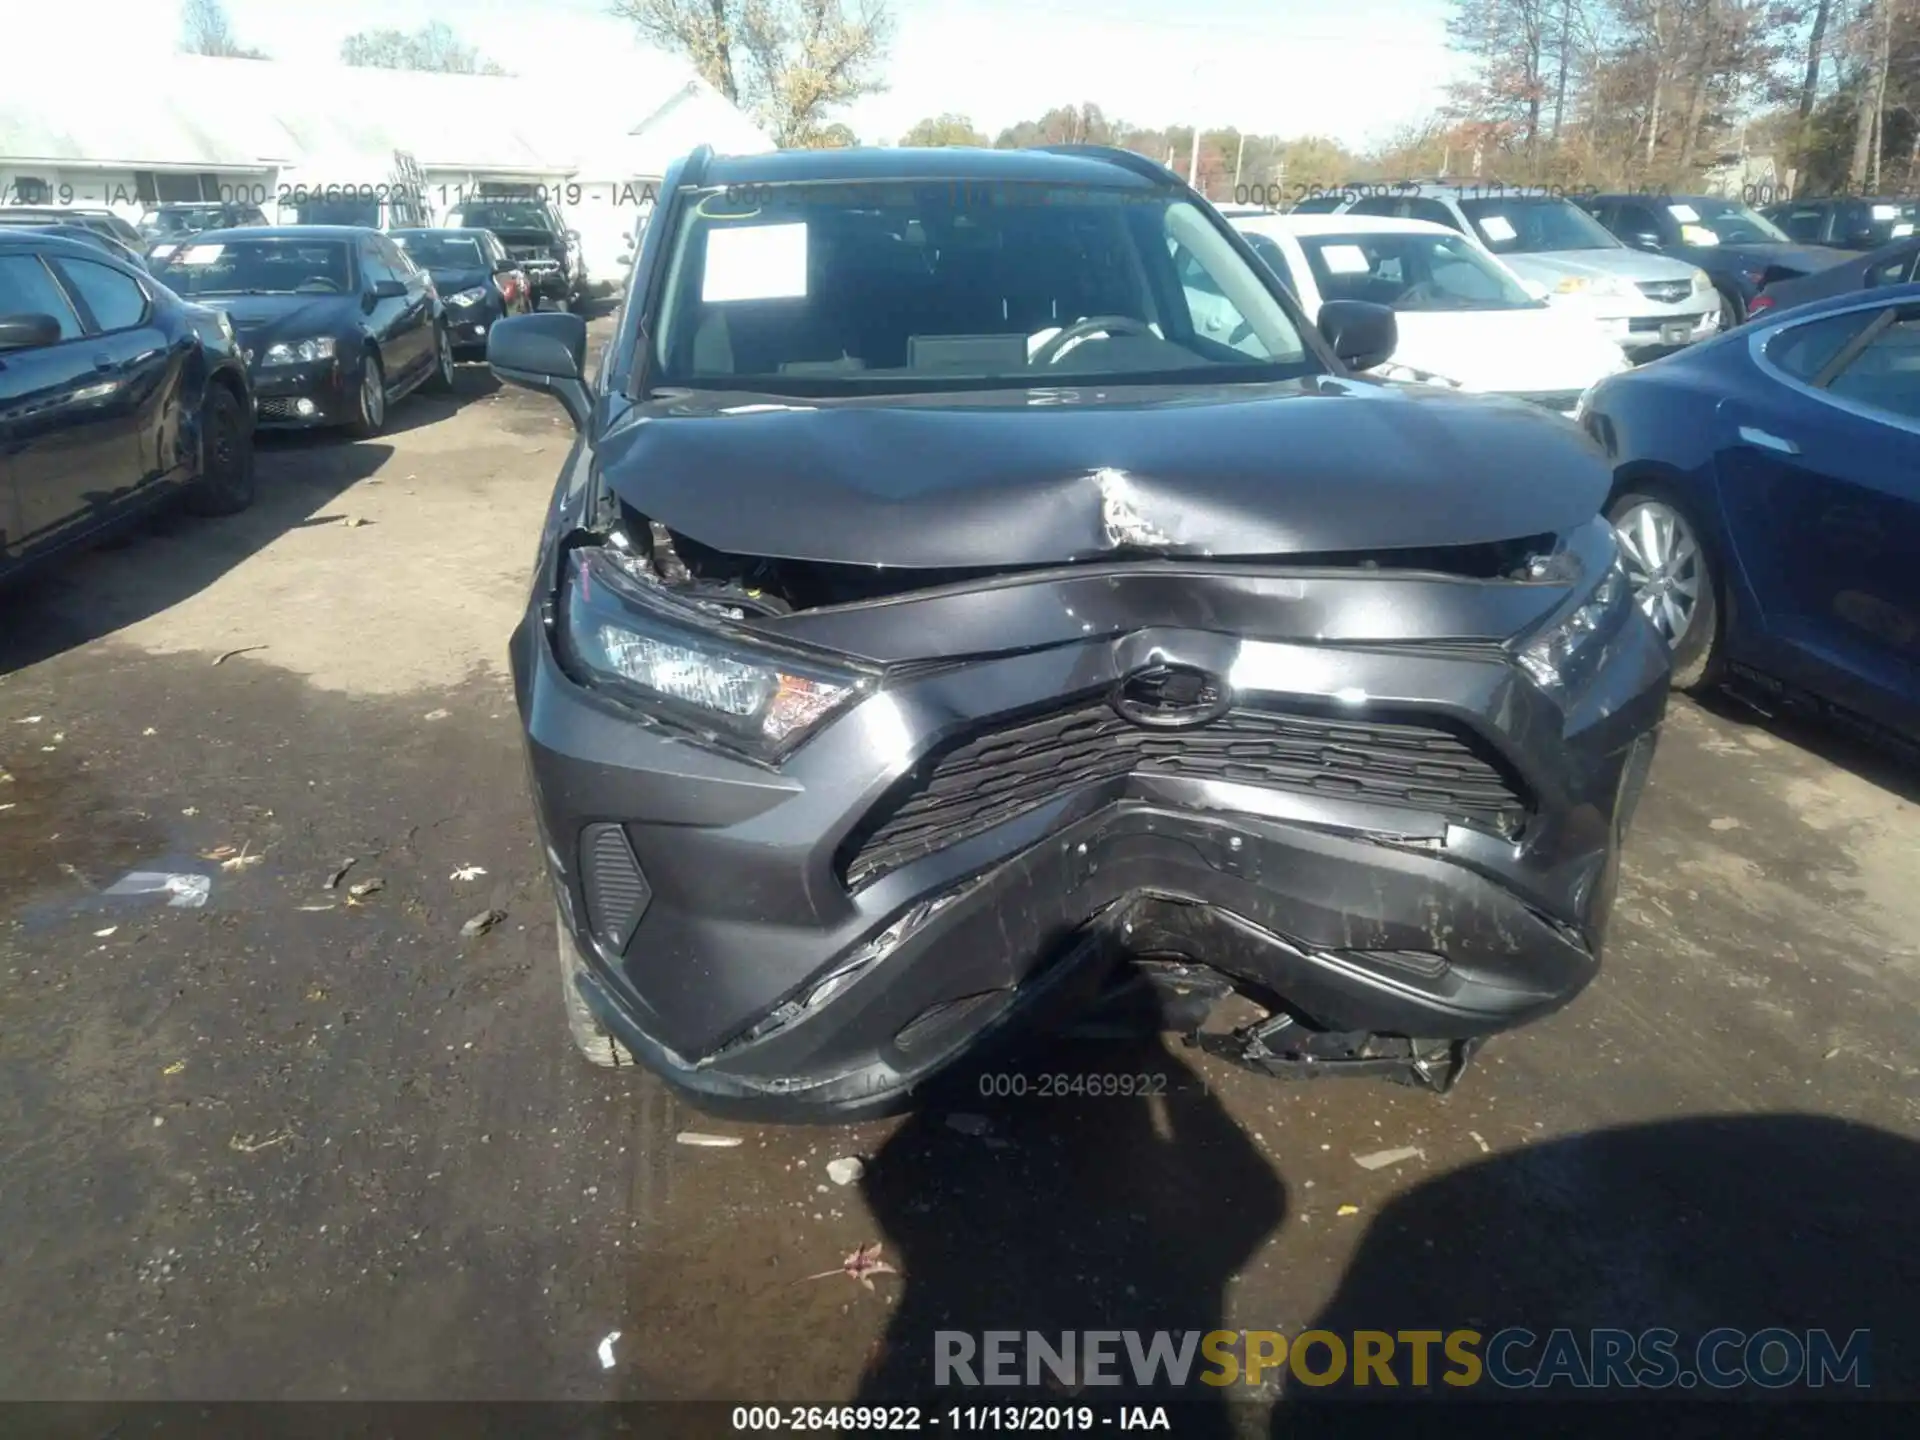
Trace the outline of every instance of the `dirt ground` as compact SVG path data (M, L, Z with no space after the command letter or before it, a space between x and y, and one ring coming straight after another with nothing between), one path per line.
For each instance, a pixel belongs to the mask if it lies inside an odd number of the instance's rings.
M910 1118L840 1130L743 1126L700 1116L636 1075L589 1070L568 1044L504 658L548 492L572 439L558 406L464 366L454 398L409 400L381 441L289 437L262 442L262 502L233 521L159 520L0 605L0 1398L704 1398L838 1401L897 1392L925 1379L934 1329L1623 1327L1872 1329L1875 1389L1920 1394L1920 1047L1920 782L1821 732L1677 701L1631 846L1609 961L1595 987L1561 1015L1495 1042L1449 1098L1363 1081L1281 1086L1155 1041L1034 1049L1027 1074L1079 1069L1166 1075L1166 1098L984 1098L961 1082ZM210 874L204 909L102 892L132 870ZM899 1269L869 1291L830 1270L869 1240ZM470 942L461 922L492 905L509 918ZM687 1130L739 1137L735 1149L675 1143ZM863 1157L858 1183L832 1184L828 1161ZM1355 1158L1402 1146L1419 1154L1373 1171Z

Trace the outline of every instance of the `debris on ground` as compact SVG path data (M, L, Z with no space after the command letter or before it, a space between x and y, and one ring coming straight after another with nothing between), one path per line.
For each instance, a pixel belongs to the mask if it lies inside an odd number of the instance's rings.
M156 736L158 733L155 727L149 726L142 730L142 735L146 737Z
M30 725L41 723L43 716L36 714L17 718L14 723Z
M265 650L268 646L261 644L241 647L222 653L212 662L214 666L218 666L235 657L249 653Z
M326 904L316 904L304 905L297 907L300 912L307 913L328 912L337 909L336 905L328 903Z
M385 882L383 878L371 877L348 887L348 904L353 905L385 889Z
M349 857L340 863L327 880L324 888L331 890L337 889L342 881L357 862L357 858Z
M285 1142L293 1138L292 1132L283 1129L263 1138L258 1139L251 1135L244 1136L234 1135L230 1140L230 1149L240 1153L254 1153Z
M1345 1217L1355 1215L1359 1213L1359 1206L1351 1204L1344 1204L1339 1206L1336 1212L1336 1216Z
M720 1135L702 1132L685 1131L676 1136L677 1143L690 1146L712 1148L732 1148L743 1144L742 1137Z
M461 865L451 872L449 880L459 882L469 882L486 876L488 872L485 868L475 865Z
M495 908L490 908L475 915L463 924L460 933L462 939L476 938L485 934L508 916L506 911Z
M1491 1148L1487 1141L1477 1132L1473 1131L1468 1131L1470 1138L1474 1140L1483 1154L1491 1153Z
M117 933L118 926L110 926L93 932L95 938L108 938Z
M162 1069L163 1076L173 1076L182 1073L186 1067L186 1062L182 1060L176 1060Z
M209 852L203 852L199 858L219 863L223 870L240 870L261 862L265 856L251 854L250 844L237 849L230 845L222 845Z
M430 722L442 720L449 718L451 712L444 708L440 708L426 713L422 718Z
M1417 1147L1406 1146L1364 1155L1354 1155L1355 1162L1362 1168L1374 1172L1415 1158L1424 1159L1424 1151Z
M875 1241L864 1244L846 1258L839 1267L805 1277L806 1280L814 1280L844 1273L870 1290L875 1290L870 1276L877 1274L900 1274L895 1268L881 1258L882 1242Z
M954 1113L946 1116L946 1123L948 1127L963 1134L976 1137L986 1134L991 1125L984 1116L967 1113Z
M211 891L211 877L197 874L133 871L124 876L103 892L106 896L128 896L158 894L167 894L169 908L204 908Z
M199 813L197 807L188 806L190 807L184 807L181 811L182 816L189 818L196 817Z
M864 1175L864 1166L862 1161L855 1157L842 1157L830 1161L826 1167L829 1178L837 1185L846 1186L858 1180Z
M615 1367L615 1357L613 1351L613 1346L621 1337L622 1332L616 1330L610 1333L601 1340L597 1349L598 1358L603 1369L611 1369Z

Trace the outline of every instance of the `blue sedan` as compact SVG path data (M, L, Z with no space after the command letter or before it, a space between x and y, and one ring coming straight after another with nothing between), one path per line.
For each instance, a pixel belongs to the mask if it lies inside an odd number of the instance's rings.
M1920 284L1847 294L1781 313L1598 384L1581 403L1580 420L1615 466L1610 512L1640 604L1671 644L1676 686L1690 690L1737 678L1791 698L1811 698L1894 733L1920 739Z

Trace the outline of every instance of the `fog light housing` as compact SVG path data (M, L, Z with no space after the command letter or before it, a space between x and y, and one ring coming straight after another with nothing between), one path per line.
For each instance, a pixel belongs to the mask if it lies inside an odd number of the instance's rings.
M296 414L302 418L310 418L317 413L317 408L314 402L308 398L300 398L295 401L294 408Z

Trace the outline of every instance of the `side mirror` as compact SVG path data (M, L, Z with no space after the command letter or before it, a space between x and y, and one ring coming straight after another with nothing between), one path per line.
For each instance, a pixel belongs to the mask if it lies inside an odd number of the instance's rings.
M1334 300L1322 304L1318 318L1318 328L1339 359L1352 370L1364 371L1386 362L1397 347L1397 321L1393 311L1385 306L1362 301Z
M507 318L494 324L488 335L487 361L501 381L555 395L578 428L584 428L590 411L590 399L585 382L587 323L580 315L568 312L542 312Z
M1649 250L1659 250L1662 245L1661 238L1654 232L1637 232L1629 237L1628 243L1634 247Z
M58 342L60 338L59 320L49 314L34 312L0 316L0 352L49 346Z
M1529 279L1522 281L1522 288L1529 297L1537 301L1548 301L1552 293L1549 287L1539 280Z
M405 283L397 280L383 280L375 283L370 293L373 299L377 301L405 298L408 292Z

